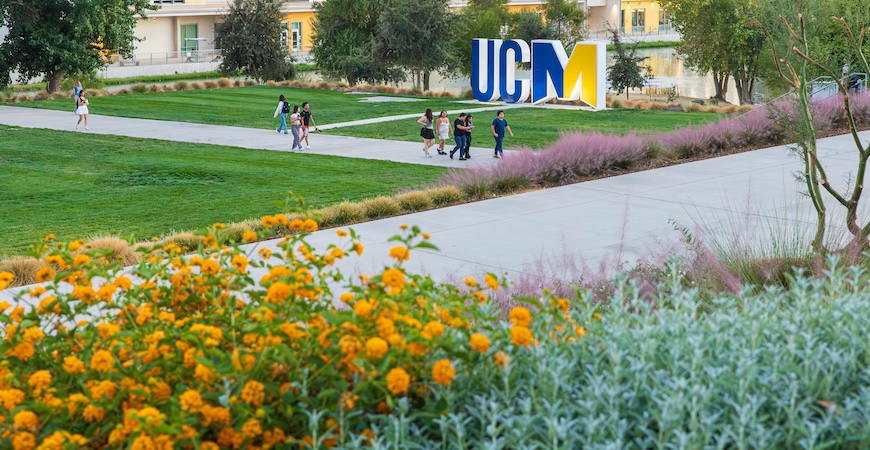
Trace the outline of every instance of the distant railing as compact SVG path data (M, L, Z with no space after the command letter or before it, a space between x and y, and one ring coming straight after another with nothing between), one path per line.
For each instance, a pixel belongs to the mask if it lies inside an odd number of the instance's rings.
M644 29L644 27L632 27L632 31L626 34L625 30L620 30L620 34L624 36L658 35L674 35L678 33L669 26L658 26L658 28L649 27L651 29ZM610 31L606 29L588 29L587 34L589 39L609 39L611 35Z
M213 62L219 62L221 58L221 51L217 49L209 49L205 50L199 50L172 52L140 53L135 53L130 59L117 54L111 56L109 67L144 66L190 63Z

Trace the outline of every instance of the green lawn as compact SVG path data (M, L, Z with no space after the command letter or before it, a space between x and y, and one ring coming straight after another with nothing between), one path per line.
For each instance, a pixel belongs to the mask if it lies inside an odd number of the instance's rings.
M318 125L403 114L418 113L422 115L427 107L436 111L468 107L454 99L420 97L423 101L402 103L396 102L373 103L359 102L361 98L382 95L378 94L358 95L326 90L308 89L299 89L277 86L251 86L247 87L204 90L133 94L90 98L90 112L94 114L176 121L266 129L277 128L278 119L273 118L279 95L284 94L292 106L307 101L311 104L311 110ZM67 99L17 103L16 106L62 110L67 111L71 102Z
M255 150L44 130L0 127L0 231L0 254L20 254L45 234L54 233L61 239L85 238L98 232L145 239L174 231L197 229L217 222L239 221L277 212L273 202L283 200L289 189L302 195L310 206L315 207L391 193L396 189L418 186L434 181L447 171L442 168L359 159Z
M723 116L712 113L694 113L624 109L593 112L589 111L563 110L533 108L509 109L505 117L514 133L514 137L507 136L504 143L507 148L516 148L522 146L537 148L557 140L562 133L574 131L624 134L628 132L647 133L670 130L717 120ZM421 142L419 135L420 128L413 119L325 130L325 133L348 136ZM484 147L495 146L491 136L490 125L495 116L495 110L473 114L475 126L472 145Z

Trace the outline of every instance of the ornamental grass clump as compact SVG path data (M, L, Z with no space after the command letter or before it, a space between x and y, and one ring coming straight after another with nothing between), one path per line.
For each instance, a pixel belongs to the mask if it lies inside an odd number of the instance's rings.
M336 205L324 208L320 210L321 220L324 226L335 226L355 223L366 219L366 209L360 204L346 201Z
M396 200L391 197L381 196L365 200L359 204L364 209L366 218L374 219L392 216L396 215L402 212L401 208Z
M419 191L412 191L396 195L395 199L402 209L404 211L410 212L427 210L433 208L433 202L427 192L418 190Z
M15 277L10 286L28 285L37 282L35 275L37 271L46 265L44 262L31 256L17 255L0 260L0 272L6 272L11 273Z

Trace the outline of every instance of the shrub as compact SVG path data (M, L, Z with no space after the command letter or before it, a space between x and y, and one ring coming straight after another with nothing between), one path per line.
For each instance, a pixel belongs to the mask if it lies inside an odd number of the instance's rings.
M185 81L179 81L175 83L175 90L178 91L186 91L191 89L191 88L189 83Z
M52 94L48 92L42 91L43 92L38 92L33 98L34 100L39 101L49 100L52 98Z
M163 92L164 90L162 86L158 84L153 84L149 86L149 91L153 93Z
M279 86L279 83L274 80L269 80L264 84L267 86Z
M237 87L241 87L246 85L244 81L240 79L236 79L234 82L234 86Z
M365 200L359 204L365 210L365 216L372 219L392 216L402 213L401 209L397 202L392 197L381 196Z
M136 253L127 241L117 237L100 237L92 240L86 244L84 248L88 250L96 250L98 254L106 257L111 261L118 261L124 266L128 266L139 262L141 254Z
M663 111L668 109L668 105L664 103L658 102L650 102L645 104L643 109L648 110L654 110Z
M430 188L425 191L431 200L433 205L439 207L459 203L465 199L461 190L454 185L446 185Z
M319 89L323 89L325 90L330 89L331 86L329 82L325 81L322 81L317 84L317 88Z
M382 84L383 85L378 85L376 88L378 92L389 94L395 94L396 92L396 87Z
M195 251L203 241L203 237L190 232L179 232L166 237L161 240L162 245L174 244L184 251Z
M219 87L224 88L228 88L233 87L233 83L229 78L223 77L217 81Z
M201 90L205 89L205 87L203 83L199 82L194 82L190 84L190 88L193 90Z
M167 92L171 92L176 90L174 85L164 85L163 87L163 91Z
M623 106L623 104L622 100L618 99L614 99L611 101L611 105L610 107L615 109L624 107Z
M295 88L301 88L303 87L303 83L301 81L297 80L292 80L289 85L290 87Z
M473 91L471 88L467 88L462 91L460 98L465 98L470 99L474 98Z
M739 109L737 105L728 105L720 108L721 112L725 114L732 114L737 113Z
M745 104L746 105L742 105L738 106L738 113L743 114L744 114L753 110L754 106L753 105Z
M255 86L259 84L256 80L245 80L244 83L245 86Z
M208 80L203 82L205 88L208 89L215 89L219 87L219 85L217 82L210 80Z
M412 191L404 193L395 196L395 200L400 206L403 211L420 211L432 208L433 204L432 200L426 191Z
M13 287L17 286L33 284L37 281L36 274L38 270L46 266L44 262L31 256L11 256L0 261L0 272L7 272L12 274L15 278L9 286Z
M134 93L145 93L149 90L148 89L146 85L141 83L136 83L130 90Z
M337 226L351 224L364 220L366 217L366 210L361 204L350 202L343 202L320 210L322 224L326 226Z
M690 103L688 106L688 112L700 112L704 109L702 105L695 103Z

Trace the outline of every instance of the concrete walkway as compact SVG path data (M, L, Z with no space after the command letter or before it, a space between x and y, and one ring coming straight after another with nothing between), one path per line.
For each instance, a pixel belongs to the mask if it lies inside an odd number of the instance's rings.
M90 133L95 134L157 139L181 142L231 146L252 149L289 152L292 144L292 135L281 134L271 130L143 119L127 118L89 114ZM405 163L459 168L480 165L490 165L498 161L491 158L493 141L486 130L474 133L472 143L485 143L486 147L472 147L470 151L473 158L468 161L451 160L446 156L439 156L435 147L429 149L433 158L425 158L422 149L422 142L393 141L329 135L313 132L310 138L312 149L301 151L307 153L399 162ZM0 124L29 128L44 128L65 131L75 131L76 116L70 112L18 107L0 106ZM408 126L418 127L412 121Z
M594 273L603 261L629 261L629 268L637 258L651 254L667 255L669 244L681 240L674 223L694 230L698 225L721 243L731 239L768 246L773 239L785 244L802 243L813 226L810 203L798 194L802 187L794 181L793 172L800 169L799 161L789 155L786 145L755 151L478 202L353 225L366 248L364 256L343 261L339 266L346 274L379 273L388 261L389 237L399 232L400 223L417 225L430 234L440 251L415 251L407 265L410 270L431 275L436 281L458 280L467 275L480 276L487 272L506 273L514 281L526 277L557 277L569 282L580 276L571 266L589 266ZM842 190L857 158L852 136L844 135L819 140L819 156L826 164L829 180ZM325 230L313 234L309 240L318 250L338 241L334 230ZM1 108L0 123L21 122L14 113L34 111L29 109ZM368 141L344 137L348 154L368 145ZM841 216L833 215L831 233L844 233ZM249 245L252 254L260 247L276 248L278 240ZM826 193L829 211L841 210ZM404 157L404 152L414 153L414 149L394 149L395 154ZM870 131L860 134L865 146L870 140ZM870 217L866 206L861 211L862 221ZM71 114L62 114L65 122L71 122ZM139 129L140 134L152 134L153 130ZM34 123L47 123L43 115ZM130 124L124 129L133 132L137 129ZM153 137L168 138L181 132ZM198 130L195 124L185 129ZM135 122L142 125L155 121Z

